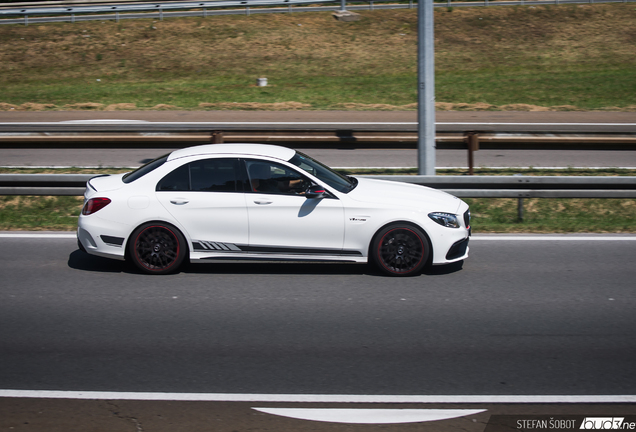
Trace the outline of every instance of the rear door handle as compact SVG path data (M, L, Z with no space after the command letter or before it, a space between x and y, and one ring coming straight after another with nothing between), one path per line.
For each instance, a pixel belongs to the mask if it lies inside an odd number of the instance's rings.
M254 200L254 203L258 205L267 205L272 204L273 201L269 200L266 200L262 199L264 200Z
M183 205L188 203L190 201L183 199L174 199L169 201L175 205Z

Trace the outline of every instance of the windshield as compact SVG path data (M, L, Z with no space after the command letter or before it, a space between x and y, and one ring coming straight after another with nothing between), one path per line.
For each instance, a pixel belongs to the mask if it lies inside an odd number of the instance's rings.
M345 176L334 171L330 168L323 164L300 152L298 152L288 161L291 163L307 172L342 193L348 193L357 186L357 179Z

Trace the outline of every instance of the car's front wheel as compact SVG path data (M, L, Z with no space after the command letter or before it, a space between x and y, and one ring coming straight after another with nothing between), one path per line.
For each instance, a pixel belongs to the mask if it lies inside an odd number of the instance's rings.
M151 274L165 274L173 272L179 268L186 256L186 242L182 234L175 228L170 225L161 223L147 223L137 228L130 237L128 255L137 268L146 273Z
M374 238L370 250L370 257L373 262L379 269L388 274L395 276L409 276L419 274L428 261L430 248L425 234L419 229L413 226L400 224L387 226L378 232Z

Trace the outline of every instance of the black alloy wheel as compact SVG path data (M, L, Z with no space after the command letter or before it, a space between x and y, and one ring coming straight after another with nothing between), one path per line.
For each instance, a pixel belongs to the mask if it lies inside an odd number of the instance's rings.
M419 273L427 263L429 255L429 245L425 235L418 229L414 227L406 225L392 225L381 230L376 236L372 245L371 257L376 265L383 271L388 274L395 276L411 276Z
M131 240L129 243L129 256L137 267L145 273L154 274L166 274L178 270L186 255L186 243L182 234L175 228L166 224L158 223L151 223L140 226L131 236Z

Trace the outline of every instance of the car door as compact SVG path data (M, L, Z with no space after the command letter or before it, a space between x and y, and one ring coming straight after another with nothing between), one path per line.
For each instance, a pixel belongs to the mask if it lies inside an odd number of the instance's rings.
M248 218L245 202L244 179L239 159L233 158L210 158L184 164L167 175L157 184L156 193L160 202L186 230L193 241L194 250L235 250L232 245L248 245Z
M249 225L249 247L253 252L313 255L336 255L342 250L344 235L344 213L341 201L333 196L318 198L307 198L304 194L307 188L315 184L308 177L285 165L275 162L252 159L245 160L251 191L246 196Z

